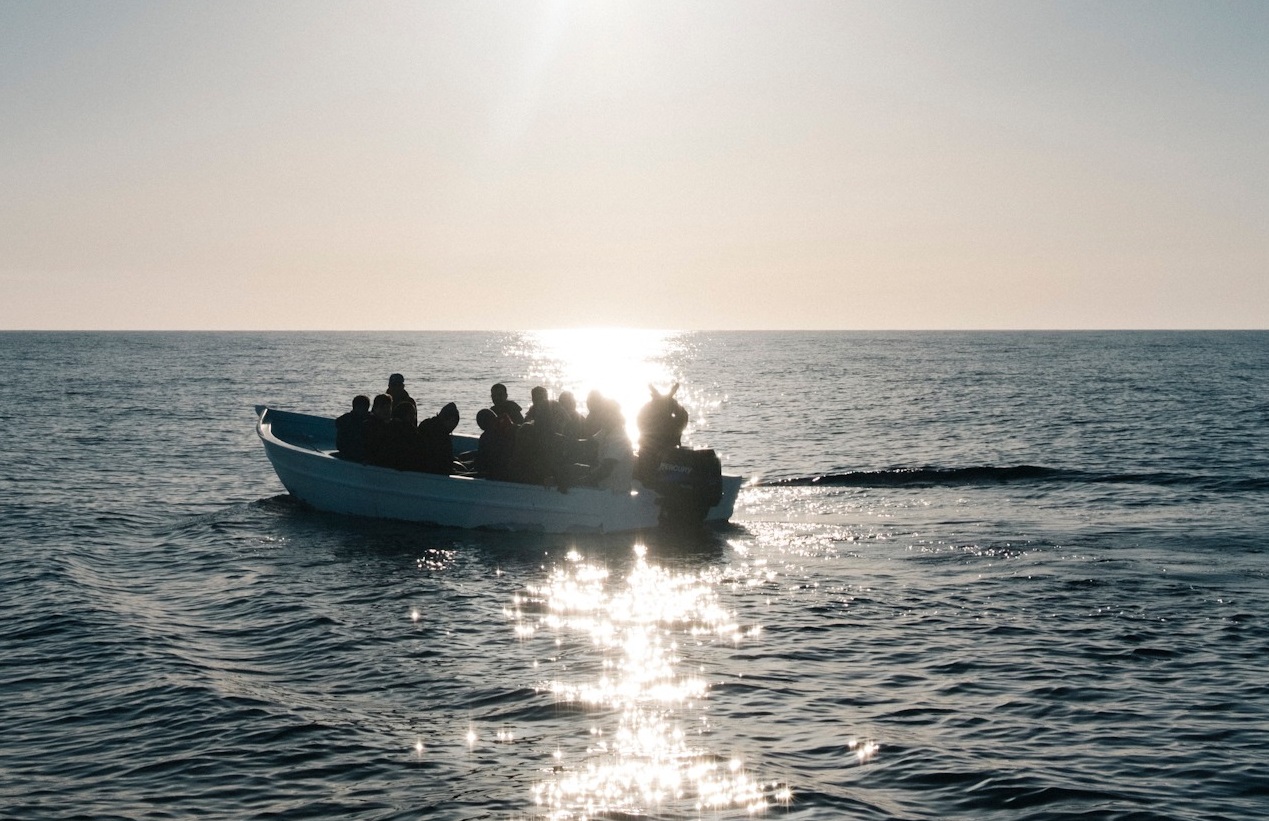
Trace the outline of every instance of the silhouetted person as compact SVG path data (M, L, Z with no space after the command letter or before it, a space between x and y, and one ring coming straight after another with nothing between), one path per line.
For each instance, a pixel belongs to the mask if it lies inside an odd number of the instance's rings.
M550 400L548 390L542 386L535 386L531 392L531 404L524 418L525 422L542 421L552 432L556 432L555 415L555 403Z
M364 433L365 461L371 464L388 467L391 461L390 448L387 439L387 426L392 417L393 401L389 393L377 394L373 402L370 416L364 421Z
M585 416L578 415L577 440L572 457L574 461L589 465L596 465L597 447L596 437L600 430L604 410L608 401L598 390L591 390L588 395L586 401L587 412Z
M459 411L454 403L450 402L443 407L438 414L419 423L417 432L421 450L421 458L420 469L425 472L448 475L454 471L454 458L451 434L460 421Z
M600 429L596 437L597 453L595 463L585 478L585 483L619 493L626 493L630 491L635 462L632 446L625 429L625 420L616 402L601 399L590 411L591 416L598 416L597 423Z
M544 387L539 386L532 389L532 404L523 424L517 430L511 469L513 481L546 485L555 474L559 460L553 414L548 392Z
M352 401L352 410L340 416L335 420L336 428L336 445L339 456L345 459L361 462L366 461L366 445L365 426L367 421L371 416L371 400L366 395L357 395Z
M391 395L386 393L382 393L375 396L371 408L371 414L383 422L391 420L394 401Z
M515 425L524 424L525 418L521 406L517 403L509 399L506 386L501 383L495 383L491 389L491 399L493 404L490 409L497 415L507 415Z
M417 411L412 399L394 404L391 418L384 427L384 448L383 457L385 465L400 470L423 470L423 451L416 423Z
M571 391L562 391L559 395L554 407L556 417L556 426L557 432L569 439L577 439L583 435L582 418L578 412L575 398Z
M394 406L399 403L407 401L413 401L412 398L405 388L403 375L399 373L392 373L389 378L388 386L386 393L392 397Z
M578 412L575 398L571 391L562 391L552 406L555 422L555 429L560 438L561 460L567 464L590 461L593 456L593 449L589 447L590 443L581 441L585 436L582 416Z
M603 407L606 400L598 390L591 390L588 395L586 401L587 415L581 418L581 438L589 438L600 432Z
M506 414L500 416L490 409L484 408L477 413L476 422L481 431L474 466L478 476L499 480L507 480L510 476L510 467L515 445L517 427Z

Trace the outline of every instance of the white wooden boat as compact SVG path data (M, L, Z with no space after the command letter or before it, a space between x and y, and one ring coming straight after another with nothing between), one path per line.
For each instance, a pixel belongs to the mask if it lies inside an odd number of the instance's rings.
M447 527L542 531L551 533L632 531L657 527L663 517L660 495L636 482L628 494L577 486L562 494L557 488L460 476L444 476L369 465L340 458L335 455L335 424L333 419L257 406L257 432L277 475L292 496L318 510L340 514L428 523ZM704 515L707 523L724 523L732 516L742 477L723 475L721 499ZM477 449L477 437L454 434L455 453Z

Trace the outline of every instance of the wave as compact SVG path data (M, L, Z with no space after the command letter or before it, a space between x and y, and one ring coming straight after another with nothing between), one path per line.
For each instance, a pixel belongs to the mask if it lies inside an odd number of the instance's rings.
M1269 490L1269 478L1257 476L1238 477L1164 472L1097 472L1030 465L1008 466L932 467L902 468L874 471L856 471L776 478L756 483L758 487L818 486L835 487L925 487L971 485L994 485L1010 483L1123 484L1188 487L1229 492Z

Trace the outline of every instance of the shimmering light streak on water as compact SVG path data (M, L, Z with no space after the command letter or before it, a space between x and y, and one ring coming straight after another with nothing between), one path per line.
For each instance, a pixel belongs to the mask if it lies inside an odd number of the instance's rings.
M710 687L702 677L683 673L682 640L702 646L711 641L736 643L758 636L757 625L742 627L718 598L717 587L725 581L716 570L680 572L650 562L640 544L630 570L615 580L607 568L571 552L565 564L552 570L544 584L529 587L508 609L518 637L547 639L552 653L584 636L599 659L557 666L561 674L538 685L564 705L577 704L598 712L588 731L590 741L576 761L558 749L550 775L534 787L534 800L551 819L582 819L601 814L650 812L668 802L686 802L697 810L739 808L756 811L766 808L783 788L773 784L769 790L749 773L738 758L725 762L699 743L705 738L703 706Z

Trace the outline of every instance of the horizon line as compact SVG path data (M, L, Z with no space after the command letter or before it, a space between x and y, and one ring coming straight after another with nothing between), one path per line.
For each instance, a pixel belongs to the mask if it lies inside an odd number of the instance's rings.
M661 333L1047 333L1165 332L1169 333L1256 332L1269 331L1269 327L1232 326L1224 327L993 327L970 328L948 327L898 328L842 328L820 327L788 328L661 328L612 325L598 326L535 328L346 328L339 329L321 328L9 328L0 328L0 334L25 333L275 333L383 333L509 333L634 331Z

